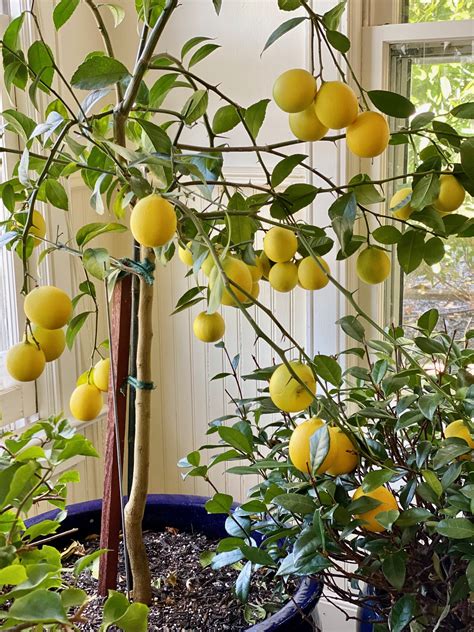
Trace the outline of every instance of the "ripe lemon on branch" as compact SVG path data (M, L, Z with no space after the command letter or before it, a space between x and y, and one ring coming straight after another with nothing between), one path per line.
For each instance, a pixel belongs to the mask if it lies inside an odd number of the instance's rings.
M93 371L93 383L99 390L103 392L107 392L109 387L110 361L109 357L98 361L95 365Z
M190 240L185 247L178 245L178 256L181 261L186 265L190 267L193 265L193 261L191 249L192 243Z
M52 330L46 329L35 324L32 328L32 333L34 338L38 343L45 356L46 362L50 362L59 358L64 351L66 343L65 334L63 329L56 329Z
M360 114L351 125L347 128L346 137L347 146L351 152L357 156L364 158L370 158L378 156L387 148L390 138L390 132L388 124L384 116L376 112L367 111Z
M22 382L27 382L36 380L42 373L44 369L46 361L44 352L32 341L24 341L12 347L8 352L6 356L6 367L9 374L16 380Z
M152 194L138 201L133 209L130 218L130 229L136 241L143 246L152 248L161 246L167 243L173 236L176 231L177 225L177 219L175 211L172 205L167 200L156 194Z
M471 436L470 430L467 424L462 420L457 420L450 423L446 428L444 432L446 438L458 438L464 440L473 451L474 449L474 440ZM468 453L463 455L458 458L464 460L469 460L470 457Z
M216 342L222 338L225 332L225 324L224 320L220 314L216 312L212 314L207 314L206 312L202 312L195 317L193 324L193 331L196 338L204 342L209 343Z
M354 492L353 500L357 500L358 498L367 497L375 499L380 503L376 508L355 516L355 518L365 521L362 528L368 531L375 532L381 532L385 530L385 528L375 517L380 513L398 509L398 505L395 497L386 487L381 486L369 492L364 492L361 486Z
M360 279L366 283L371 284L377 284L386 280L390 273L391 265L390 259L385 251L375 247L369 246L358 255L356 266L356 272Z
M72 415L79 421L89 421L96 418L100 413L103 403L101 391L93 384L81 384L75 388L71 395L69 404Z
M440 187L438 196L432 205L441 213L450 213L458 209L463 204L465 197L465 189L457 179L455 176L448 174L442 174L439 179Z
M301 112L289 114L289 125L294 136L300 140L310 142L319 140L325 136L329 129L321 123L316 114L313 102L310 106Z
M285 262L289 261L296 253L298 246L297 238L294 232L283 227L275 226L268 231L265 235L263 243L264 253L268 258L270 260L276 263Z
M248 298L244 292L250 293L251 293L253 284L252 277L247 265L241 260L232 256L227 256L222 263L222 267L228 279L237 285L231 285L231 288L237 299L242 302L246 302ZM233 297L227 289L224 288L221 301L223 305L232 306L237 305ZM220 272L214 267L209 280L209 286L212 290ZM243 292L238 288L242 288Z
M316 81L312 74L304 69L290 69L279 76L275 82L273 88L273 98L279 108L288 113L292 113L301 112L311 105L316 94Z
M335 81L330 81L322 84L317 94L315 102L315 113L322 125L330 129L338 130L347 127L356 119L358 112L358 103L356 95L352 89L343 82Z
M316 389L316 384L314 375L310 367L298 361L293 361L289 363L294 373L299 379L295 379L285 364L281 364L273 373L270 380L269 389L270 397L275 406L281 410L287 412L298 412L303 410L309 406L313 402Z
M393 210L393 216L399 219L404 220L409 218L413 211L410 202L412 191L411 187L405 187L396 192L391 198L389 206L390 210ZM408 200L404 205L394 211L393 209L402 203L406 199Z
M277 263L270 270L268 279L271 287L280 292L288 292L294 289L298 282L298 270L296 264L290 261Z
M324 288L329 283L329 279L324 270L329 274L330 270L329 266L325 260L321 257L317 257L317 262L310 255L301 260L298 266L298 279L302 288L309 290L318 290Z
M70 319L73 309L71 300L65 292L54 286L41 286L34 289L26 296L24 304L24 311L28 319L35 324L46 329L54 330L62 328Z

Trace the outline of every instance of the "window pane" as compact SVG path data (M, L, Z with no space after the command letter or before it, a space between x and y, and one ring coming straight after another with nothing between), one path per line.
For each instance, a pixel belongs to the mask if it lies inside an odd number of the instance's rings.
M403 21L412 23L421 22L441 21L466 20L474 18L473 0L405 0L403 10Z
M418 112L430 111L438 114L449 111L454 105L471 100L474 78L474 61L471 42L441 43L431 42L423 44L417 43L391 46L392 62L391 69L393 87L408 96L416 106ZM474 318L474 283L472 273L474 249L474 239L460 239L452 238L445 245L446 254L441 263L430 266L425 263L412 274L400 279L401 291L392 297L393 301L391 319L402 321L406 325L415 325L418 315L431 308L437 308L450 331L463 332ZM391 173L412 172L414 168L413 149L409 144L392 149ZM449 117L449 124L462 134L473 133L471 121ZM474 217L474 205L471 197L466 195L466 201L456 213ZM419 136L412 137L418 151L430 145L421 131ZM449 152L449 145L438 141L438 152ZM407 185L398 181L392 192Z

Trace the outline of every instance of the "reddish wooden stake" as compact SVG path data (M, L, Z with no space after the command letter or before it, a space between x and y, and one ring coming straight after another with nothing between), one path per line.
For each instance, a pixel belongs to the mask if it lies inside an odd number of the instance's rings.
M111 309L111 328L112 334L110 342L111 354L115 364L115 380L109 379L108 409L105 452L103 497L100 548L107 549L106 553L100 557L99 576L99 594L103 596L107 595L109 589L117 589L117 580L119 538L121 526L121 501L119 487L119 478L114 409L114 399L112 391L112 384L116 385L117 416L120 442L121 460L123 462L124 443L127 405L126 389L122 389L129 372L129 354L131 315L131 275L127 275L116 283L113 293Z

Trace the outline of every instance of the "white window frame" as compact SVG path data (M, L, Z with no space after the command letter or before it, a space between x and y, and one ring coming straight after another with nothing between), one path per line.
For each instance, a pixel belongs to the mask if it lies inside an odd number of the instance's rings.
M398 22L401 15L401 1L390 2L375 0L350 3L349 30L352 37L354 51L353 58L354 66L365 89L379 89L390 90L390 46L396 44L436 41L456 42L472 39L474 31L474 20L463 20L444 22L404 23ZM349 287L357 289L357 299L362 308L379 324L387 325L387 301L399 301L400 278L396 256L392 255L393 273L385 284L369 286L359 281L355 273L354 263L350 261L345 269ZM372 160L362 160L348 156L348 173L367 173L374 181L388 176L389 160L388 151L381 156ZM386 202L372 208L382 214L386 213ZM366 326L368 336L377 337L377 333ZM396 23L386 23L393 19Z

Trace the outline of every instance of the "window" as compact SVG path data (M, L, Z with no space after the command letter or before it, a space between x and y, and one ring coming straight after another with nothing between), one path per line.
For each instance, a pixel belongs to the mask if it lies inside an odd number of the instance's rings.
M474 81L473 22L466 19L456 20L462 14L450 15L447 20L434 26L432 22L417 22L430 19L424 10L429 6L438 9L431 19L436 20L446 15L443 10L449 7L463 9L465 18L469 8L473 17L472 2L449 0L428 2L419 0L402 3L402 8L411 10L404 15L413 23L384 24L364 27L361 60L363 84L368 88L392 90L404 94L414 102L418 112L430 111L438 114L447 111L447 104L453 105L470 100ZM384 321L411 325L420 313L432 307L437 307L450 330L463 331L473 317L472 286L468 284L474 251L474 240L465 239L446 243L446 255L441 264L426 265L406 277L400 278L395 256L392 276L384 287L373 290L370 298L372 314ZM411 171L413 164L413 153L410 145L398 145L364 169L375 179ZM461 132L472 132L469 121L451 118L448 123ZM456 212L473 216L474 208L470 199ZM389 201L393 192L403 187L403 182L399 180L392 186L385 189L385 196ZM415 141L420 149L427 145L421 134ZM404 125L398 118L392 122L393 126ZM438 146L442 152L446 147L441 140ZM375 16L376 23L380 24L380 16Z
M473 18L473 7L472 0L405 0L402 9L403 22L407 22L411 23L441 21L458 20L467 20Z

